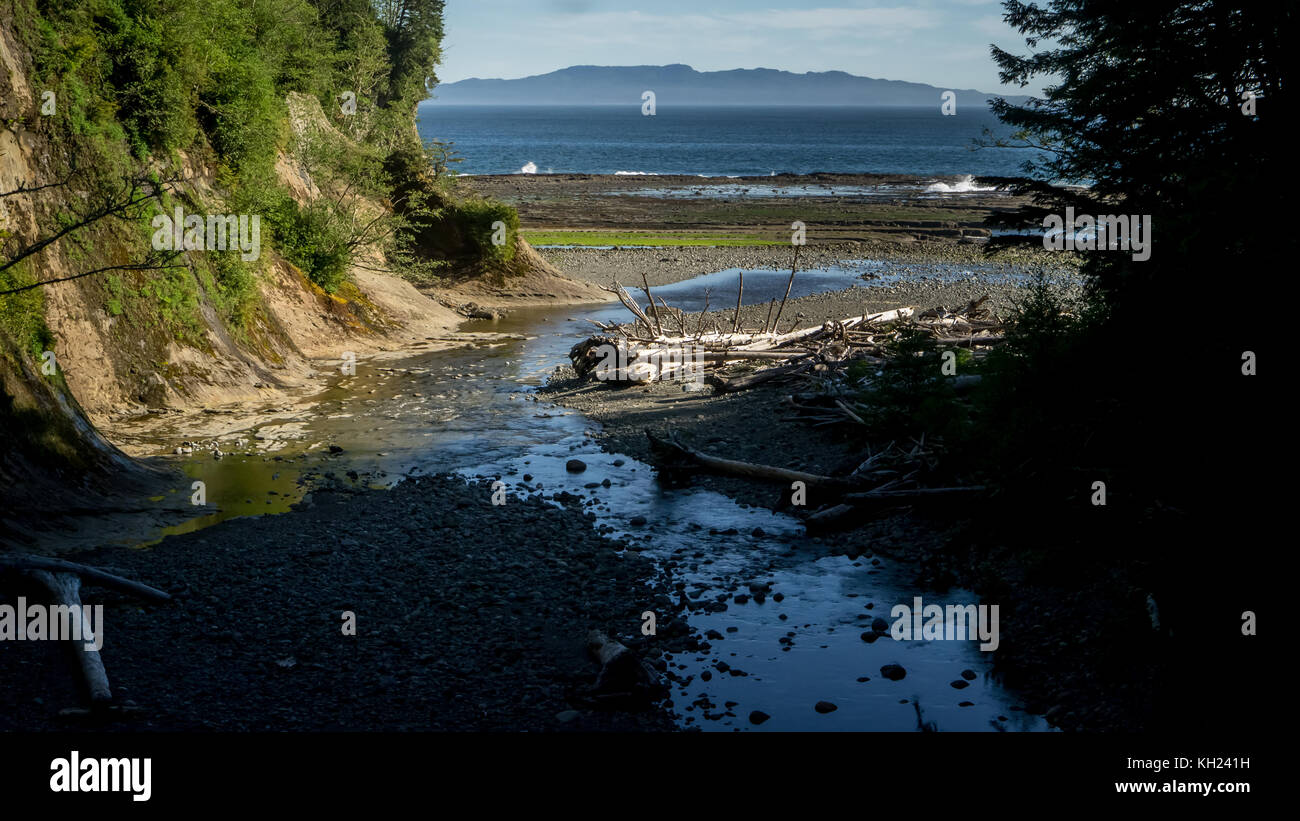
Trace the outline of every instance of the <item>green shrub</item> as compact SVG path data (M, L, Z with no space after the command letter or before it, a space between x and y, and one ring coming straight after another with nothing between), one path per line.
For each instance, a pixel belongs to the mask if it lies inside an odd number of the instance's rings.
M237 330L245 330L251 325L259 303L257 276L259 262L246 262L235 252L221 252L208 255L211 271L201 271L205 287L224 319Z
M44 320L44 299L42 289L36 288L12 294L0 295L0 325L22 349L38 358L43 351L53 349L55 338ZM25 261L0 272L0 291L31 284L36 281Z
M457 227L466 239L485 259L501 263L509 262L513 257L516 238L519 226L518 214L513 207L492 199L469 199L454 204L453 211ZM498 223L503 223L505 227L504 244L495 244L494 237L501 237Z
M334 293L345 280L351 257L347 234L327 200L320 200L303 207L283 192L265 212L271 226L277 249L288 260L300 268L309 279L328 293Z
M966 411L956 404L950 376L943 373L944 351L927 332L914 328L903 328L896 339L887 345L886 358L879 368L879 375L871 379L869 388L862 397L863 404L868 408L869 426L874 433L889 438L905 438L926 433L930 435L951 435L958 432L967 419Z

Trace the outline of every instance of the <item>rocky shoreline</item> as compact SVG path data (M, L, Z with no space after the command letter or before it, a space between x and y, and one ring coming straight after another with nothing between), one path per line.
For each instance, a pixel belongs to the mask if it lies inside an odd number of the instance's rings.
M600 710L589 696L599 668L584 649L588 629L608 631L666 673L661 653L691 640L663 581L649 561L596 533L575 497L517 499L493 505L491 484L446 476L409 479L388 491L320 493L292 513L232 520L195 533L169 537L148 551L108 548L67 556L74 561L105 567L173 593L172 603L148 604L91 586L85 600L105 604L104 659L111 684L125 709L96 722L60 714L81 701L57 645L32 641L0 653L0 677L16 684L0 691L0 730L261 731L462 731L671 730L674 726L666 711ZM658 635L652 647L639 635L640 613L648 608L659 613ZM344 635L345 611L355 614L355 635Z
M904 561L915 569L918 583L942 589L954 585L973 589L1003 606L1003 644L994 664L1009 685L1018 689L1030 707L1062 730L1101 731L1136 730L1149 710L1155 659L1148 659L1132 686L1118 691L1100 685L1096 671L1114 645L1099 632L1078 631L1098 609L1114 614L1108 629L1140 636L1149 628L1143 611L1130 607L1135 592L1121 586L1090 585L1086 590L1067 592L1007 581L1025 576L1013 557L971 550L963 530L971 524L960 515L938 516L904 509L890 512L858 527L829 534L810 534L810 543L852 557L874 552ZM646 430L662 438L673 432L695 448L728 458L830 475L846 474L859 464L864 443L840 425L821 429L788 420L783 398L798 386L766 385L736 394L686 390L676 382L622 388L578 379L571 369L562 369L541 392L547 399L580 411L603 426L595 436L603 449L652 462ZM786 307L805 317L803 324L907 305L957 305L990 289L965 283L935 288L912 282L893 289L858 288L794 300ZM714 490L747 504L793 513L785 487L701 473L691 476L692 486ZM993 303L1006 306L1022 296L1018 287L992 289ZM741 309L742 321L761 323L767 306L755 305ZM1065 297L1078 295L1076 282L1057 291ZM730 310L717 315L730 321Z

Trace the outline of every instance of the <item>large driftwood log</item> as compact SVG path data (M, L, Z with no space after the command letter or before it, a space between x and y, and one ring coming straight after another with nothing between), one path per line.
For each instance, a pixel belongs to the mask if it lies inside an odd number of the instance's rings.
M68 608L72 616L81 622L80 630L81 640L69 642L77 661L81 679L93 706L106 705L112 701L112 693L99 651L85 646L96 642L90 621L86 618L79 593L81 582L79 576L67 572L53 573L43 570L30 570L28 575L43 585L51 593L53 604Z
M595 687L596 693L633 693L642 688L655 688L660 684L657 672L624 645L598 630L591 630L587 637L587 650L601 667Z
M84 645L97 643L92 626L86 618L80 595L82 581L114 589L157 602L170 601L172 597L162 590L86 565L55 558L26 555L0 555L0 571L14 571L35 581L49 591L54 604L68 608L71 615L80 620L82 640L73 642L72 651L76 658L79 677L89 695L91 706L96 710L103 708L111 709L112 693L99 650ZM80 710L71 710L68 714L89 714Z
M711 456L700 451L689 448L675 439L657 438L648 428L646 432L652 451L662 457L679 463L690 464L711 472L727 475L787 483L800 481L810 486L845 489L860 486L839 478Z

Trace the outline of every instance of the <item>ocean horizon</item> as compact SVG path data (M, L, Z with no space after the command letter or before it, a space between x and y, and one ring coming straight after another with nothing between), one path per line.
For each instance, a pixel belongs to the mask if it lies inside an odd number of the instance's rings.
M417 126L422 139L454 143L455 153L465 159L455 169L469 175L522 173L660 175L689 175L705 177L771 176L776 174L867 173L942 176L1017 176L1032 150L973 147L987 129L1002 137L1011 133L988 109L967 106L948 117L937 107L707 106L659 106L654 116L643 115L639 106L487 105L443 104L433 100L418 107Z

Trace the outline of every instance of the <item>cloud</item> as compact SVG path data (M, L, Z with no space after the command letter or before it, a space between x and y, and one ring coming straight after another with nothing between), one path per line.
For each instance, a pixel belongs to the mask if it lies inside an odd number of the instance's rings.
M981 16L971 22L971 27L984 34L992 36L1016 36L1016 31L999 16Z

